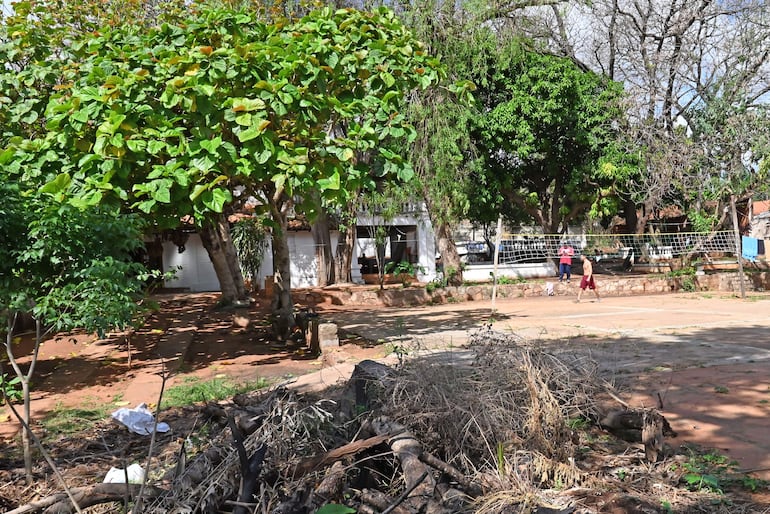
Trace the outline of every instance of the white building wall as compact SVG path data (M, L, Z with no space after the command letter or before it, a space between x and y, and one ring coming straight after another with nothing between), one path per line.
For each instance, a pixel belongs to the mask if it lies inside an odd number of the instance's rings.
M198 234L191 234L185 246L185 251L179 254L177 246L168 241L163 243L163 271L176 270L176 278L165 282L166 287L175 288L185 288L193 292L199 292L220 291L220 286L212 264Z
M423 204L417 212L407 215L400 215L386 221L380 216L359 215L357 222L359 226L374 226L378 225L395 226L416 226L417 234L416 234L418 257L418 264L421 270L416 274L419 281L428 282L436 279L436 248L435 235L427 211ZM353 258L354 280L356 276L356 265L359 257L363 256L365 251L368 256L372 256L375 250L373 244L365 245L356 244Z
M311 233L306 231L299 232L289 232L287 240L291 258L291 282L292 288L299 288L316 287L318 283L318 266L315 256L316 249ZM272 247L269 241L263 263L259 272L259 288L264 290L265 277L273 275L273 268ZM336 248L339 235L335 230L331 234L331 247Z
M185 288L193 292L219 291L220 287L212 264L198 234L191 234L187 242L183 253L179 253L176 246L170 242L163 242L163 261L164 271L181 267L176 273L176 278L165 282L166 287L175 288ZM288 242L291 258L291 280L292 288L316 287L318 283L318 267L315 257L315 247L311 233L308 231L288 232ZM417 216L400 216L388 221L386 225L413 225L417 227L417 242L419 271L417 278L422 281L430 281L436 278L435 260L436 256L435 236L427 214ZM258 289L264 289L266 276L273 275L272 247L268 244L263 263L260 269L258 280ZM354 281L360 281L361 277L358 257L363 256L357 243L354 247L352 274ZM370 217L366 218L359 219L360 226L370 223L384 223L379 219ZM335 231L331 234L332 247L336 249L339 233Z

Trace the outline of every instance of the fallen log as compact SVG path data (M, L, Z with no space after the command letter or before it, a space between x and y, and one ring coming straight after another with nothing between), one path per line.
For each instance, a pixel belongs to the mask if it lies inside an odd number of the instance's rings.
M394 370L387 365L371 360L366 359L356 364L348 382L348 387L352 388L356 406L371 409L376 404L377 391L385 388L394 377Z
M646 460L655 463L663 451L664 437L676 437L677 433L672 428L664 416L654 409L612 410L600 420L600 426L608 430L618 437L631 442L640 442L644 444Z
M315 489L312 495L311 503L316 503L321 505L329 503L341 497L344 489L346 476L345 471L345 467L340 461L336 461L332 465L322 480Z
M70 490L79 508L81 509L100 504L115 502L123 502L126 498L130 501L134 499L141 488L141 484L127 484L101 483L86 487L72 488ZM28 514L40 512L47 514L69 514L77 511L65 493L57 493L6 512L6 514ZM153 498L165 492L162 488L146 487L143 496Z
M415 436L403 426L385 417L380 417L371 421L370 425L375 434L382 435L394 433L399 434L389 439L389 446L400 463L404 475L405 487L409 494L403 501L404 506L411 512L442 512L442 508L436 500L436 482L429 467L419 460L419 456L422 452L422 446Z

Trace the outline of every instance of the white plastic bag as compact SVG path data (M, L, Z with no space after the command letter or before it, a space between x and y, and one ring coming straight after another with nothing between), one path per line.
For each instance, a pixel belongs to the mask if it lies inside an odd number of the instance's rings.
M112 418L123 424L132 432L141 435L147 435L151 434L155 425L155 420L151 411L147 407L143 402L134 409L122 408L112 413ZM169 424L159 422L156 428L157 432L166 432L170 430Z
M132 464L126 469L112 467L105 476L103 483L126 483L126 475L128 478L128 483L137 484L141 484L144 479L144 470L139 464Z

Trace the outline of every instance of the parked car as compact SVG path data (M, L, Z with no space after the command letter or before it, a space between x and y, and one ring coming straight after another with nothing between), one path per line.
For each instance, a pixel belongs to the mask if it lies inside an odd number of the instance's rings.
M477 263L491 260L489 247L485 241L466 241L456 243L456 247L460 257L460 261L464 263Z
M521 263L542 262L547 260L548 254L546 243L544 239L539 237L532 237L522 236L515 239L502 240L500 243L499 258L499 263Z

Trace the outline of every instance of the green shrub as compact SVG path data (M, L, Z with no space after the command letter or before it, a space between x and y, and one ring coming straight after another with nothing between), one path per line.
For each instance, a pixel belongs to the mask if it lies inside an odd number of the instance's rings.
M14 403L22 401L22 393L20 387L21 380L18 376L10 378L5 373L0 376L0 400L7 398L9 402ZM0 401L0 405L2 405L3 401Z

